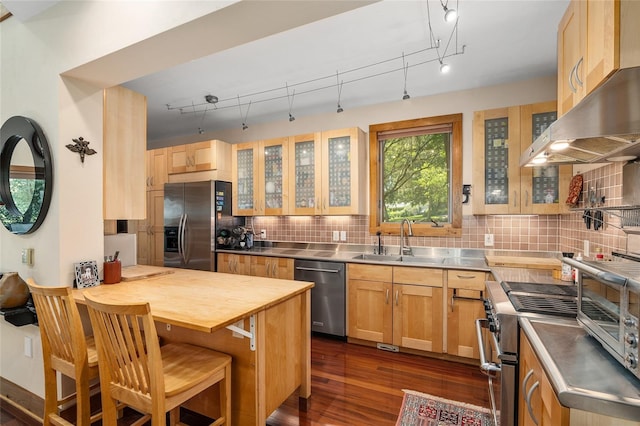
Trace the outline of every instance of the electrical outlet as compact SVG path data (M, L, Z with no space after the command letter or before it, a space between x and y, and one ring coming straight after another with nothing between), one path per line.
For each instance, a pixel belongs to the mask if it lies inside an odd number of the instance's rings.
M332 234L332 240L335 241L339 241L339 231L333 231Z
M260 232L260 238L262 239L266 239L267 237L266 230L264 229L263 228Z
M22 249L21 255L23 264L27 264L29 266L33 266L33 255L34 251L33 248L29 248L25 249Z
M590 244L589 240L584 240L583 243L583 256L586 257L590 256Z
M24 336L24 356L31 358L33 357L33 353L32 338L28 336Z
M345 231L340 231L340 241L347 241L347 232Z
M484 245L487 246L494 246L494 234L484 234Z

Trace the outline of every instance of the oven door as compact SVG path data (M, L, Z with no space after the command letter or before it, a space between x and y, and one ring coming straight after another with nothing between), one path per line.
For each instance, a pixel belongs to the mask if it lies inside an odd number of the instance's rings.
M493 361L498 359L499 350L498 341L496 335L489 330L489 321L486 319L476 319L476 329L479 348L480 364L480 369L483 374L487 375L488 379L490 402L495 426L501 426L502 394L503 394L502 383L502 367L501 363Z
M624 351L623 329L622 317L626 311L626 306L623 306L625 293L625 279L612 274L593 274L583 271L579 271L578 321L598 340L616 357L622 362Z

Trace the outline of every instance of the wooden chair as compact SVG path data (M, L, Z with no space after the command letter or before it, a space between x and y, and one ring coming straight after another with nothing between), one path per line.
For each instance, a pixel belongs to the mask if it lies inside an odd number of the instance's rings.
M113 304L101 302L88 292L84 293L98 349L104 425L116 425L116 400L148 415L135 424L139 424L151 418L152 426L165 425L166 412L170 412L170 425L179 423L180 405L194 396L219 383L220 415L211 425L229 425L231 408L231 356L198 346L181 343L170 343L161 347L148 303L128 304Z
M37 285L33 279L26 280L34 300L39 324L42 345L44 365L45 393L44 425L73 425L58 414L61 405L76 399L76 425L87 426L101 418L101 412L91 416L90 403L90 390L89 381L99 377L97 350L92 336L85 337L80 316L69 287L46 287ZM75 380L76 384L76 393L58 400L57 371Z

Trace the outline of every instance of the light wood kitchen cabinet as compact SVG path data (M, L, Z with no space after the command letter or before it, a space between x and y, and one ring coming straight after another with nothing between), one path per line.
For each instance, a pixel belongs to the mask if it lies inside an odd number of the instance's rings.
M441 353L443 348L443 306L442 302L443 292L443 271L438 269L348 264L348 337L425 351Z
M520 137L520 106L474 112L473 125L473 179L472 200L473 214L515 214L520 213L520 170L519 162L521 150Z
M347 264L347 336L352 338L391 344L393 337L393 316L391 299L392 295L393 268L389 266L383 266L359 264Z
M637 23L640 19L640 4L632 0L572 0L559 25L558 32L558 111L560 116L568 111L587 95L601 84L617 70L640 65L640 40L637 35Z
M447 270L447 318L446 335L447 347L446 352L451 355L475 359L479 359L479 353L478 342L475 329L475 319L486 317L482 300L488 273L480 271L462 270Z
M251 275L251 260L252 256L248 255L227 253L217 253L217 272L228 273L242 275Z
M322 177L320 205L321 215L353 215L368 214L368 191L363 183L367 181L367 172L366 163L367 155L366 146L367 142L364 132L358 128L348 128L339 130L325 131L321 132L322 144Z
M168 174L177 174L194 172L217 171L224 171L230 169L231 147L228 143L218 140L212 140L176 146L168 148ZM223 176L218 176L219 179L223 179Z
M524 332L521 330L520 339L520 390L518 400L518 426L568 426L570 419L570 410L560 404L546 374L543 369Z
M393 267L393 345L437 353L443 353L443 270L427 268L423 269L410 267Z
M146 190L149 191L164 190L164 184L168 182L168 161L167 148L160 148L146 151L146 164L145 168L146 172Z
M141 165L145 163L147 120L147 101L145 96L120 86L116 86L104 90L103 101L103 216L104 220L130 219L137 220L146 218L145 178L146 174L145 170Z
M137 264L146 265L163 266L164 262L164 191L149 191L146 193L147 213L147 219L138 222L137 227Z
M310 134L293 136L289 138L289 170L293 178L289 179L289 215L318 215L322 213L320 198L322 194L322 166L321 133L312 133Z
M520 167L520 154L557 118L555 101L554 101L475 112L473 124L473 173L474 179L473 214L557 214L569 211L565 203L572 174L572 166L547 165L532 167Z
M251 263L250 275L263 277L283 279L294 279L294 259L288 258L281 258L261 256L252 256Z
M232 178L235 183L233 187L233 214L241 216L280 215L286 214L288 210L288 160L289 138L278 138L274 139L233 145L232 150Z
M566 203L569 187L574 168L570 165L556 165L550 164L546 165L520 168L520 193L521 197L520 204L521 208L520 212L524 214L548 214L569 213L569 208ZM557 119L557 101L551 101L521 106L520 116L521 122L520 126L521 132L521 153L529 147L533 142L551 123Z

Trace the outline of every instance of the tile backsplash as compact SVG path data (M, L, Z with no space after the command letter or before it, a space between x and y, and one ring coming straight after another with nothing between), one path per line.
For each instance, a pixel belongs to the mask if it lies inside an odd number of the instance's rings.
M626 234L619 229L620 223L618 218L608 214L604 214L605 226L597 231L586 228L582 211L575 210L568 214L558 215L500 215L478 216L468 215L463 217L463 231L461 237L411 237L410 244L414 246L456 248L475 248L484 249L484 233L494 234L494 246L489 248L500 250L558 251L583 252L585 240L589 241L591 256L598 247L606 254L626 249ZM282 217L260 217L248 218L247 224L252 225L258 238L260 230L266 230L266 240L277 241L332 243L333 231L346 232L346 240L340 243L377 245L377 236L369 234L369 216L284 216ZM594 188L600 197L605 196L605 206L620 206L622 197L622 163L613 163L606 166L583 173L584 180L583 191L579 207L584 206L585 195L589 188ZM392 236L383 236L384 245L399 246L399 237Z

